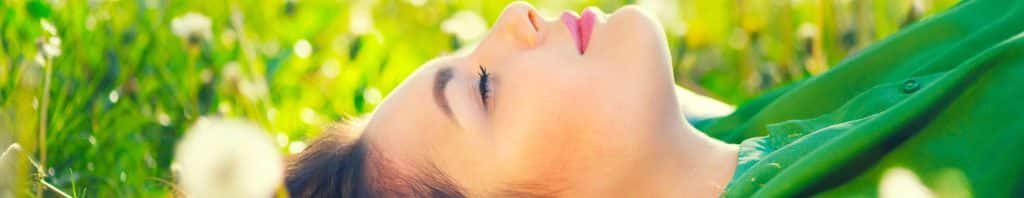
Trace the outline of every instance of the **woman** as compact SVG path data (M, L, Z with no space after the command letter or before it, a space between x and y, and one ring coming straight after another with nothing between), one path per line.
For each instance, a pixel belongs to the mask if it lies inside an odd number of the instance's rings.
M707 137L684 122L676 102L669 54L663 31L652 19L634 7L625 7L608 16L593 8L584 10L581 16L566 11L559 19L544 19L527 3L513 3L504 10L491 31L472 52L464 56L444 57L428 62L413 74L378 107L354 144L361 166L351 178L342 178L337 188L352 188L349 193L384 196L438 195L451 196L491 197L530 195L620 196L659 195L717 195L728 181L735 165L736 147ZM337 144L338 138L331 138L330 143L321 141L313 144ZM345 183L358 181L362 186L345 187ZM293 194L304 195L301 187L293 190ZM685 180L679 178L708 178L704 180Z
M348 125L331 129L290 162L286 187L296 197L697 197L726 196L791 196L826 193L871 195L883 190L877 185L885 170L899 165L930 179L934 170L954 170L967 181L967 192L982 195L1011 195L1022 180L998 180L987 171L1005 171L1020 177L1022 160L995 153L986 167L970 160L973 156L941 149L962 149L983 152L1022 148L1024 138L1008 129L1021 129L1020 115L1021 104L1012 102L997 110L962 101L1005 102L1024 94L1021 89L1011 89L1023 67L1021 61L995 61L1021 54L1020 35L1023 10L1020 1L965 1L947 13L922 22L843 63L827 73L762 96L728 116L691 125L678 109L702 109L707 107L681 105L677 98L666 40L659 25L637 8L626 7L607 15L592 7L577 15L569 11L554 19L542 17L527 3L513 3L504 10L491 31L469 54L438 58L423 65L381 103L365 125ZM968 119L972 116L991 116L998 124ZM973 140L965 143L944 143L964 138ZM963 131L995 131L982 134ZM932 142L944 142L938 150ZM931 165L914 164L922 159ZM1002 146L978 147L989 143Z

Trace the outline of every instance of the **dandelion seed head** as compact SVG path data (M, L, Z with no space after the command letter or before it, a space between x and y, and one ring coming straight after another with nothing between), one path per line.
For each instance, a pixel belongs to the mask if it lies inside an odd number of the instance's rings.
M477 40L482 37L487 30L486 22L480 15L472 11L464 10L457 12L449 18L443 21L441 25L442 31L454 35L460 41L464 43L470 43Z
M207 41L212 38L211 21L207 16L197 13L191 12L181 16L177 17L172 20L171 25L172 32L179 37L185 39L191 43L197 43L201 41Z
M266 132L259 127L246 121L217 118L201 118L188 131L176 149L175 164L179 165L180 183L186 193L191 196L212 197L266 197L272 195L283 179L284 161L275 143Z

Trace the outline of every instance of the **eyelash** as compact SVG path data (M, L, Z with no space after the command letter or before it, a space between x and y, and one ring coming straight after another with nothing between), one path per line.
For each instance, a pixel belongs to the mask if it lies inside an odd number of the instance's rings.
M487 72L487 70L481 65L479 66L480 72L477 74L479 75L478 88L481 97L481 101L483 102L485 109L488 105L491 92L490 79L492 74Z

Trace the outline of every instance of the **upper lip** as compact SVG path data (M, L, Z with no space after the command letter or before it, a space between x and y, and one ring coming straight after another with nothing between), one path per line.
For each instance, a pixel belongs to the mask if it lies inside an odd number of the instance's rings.
M584 54L589 44L592 33L597 17L597 13L591 9L586 9L582 12L582 16L578 16L572 12L569 11L563 12L561 19L568 28L570 33L574 39L579 53Z

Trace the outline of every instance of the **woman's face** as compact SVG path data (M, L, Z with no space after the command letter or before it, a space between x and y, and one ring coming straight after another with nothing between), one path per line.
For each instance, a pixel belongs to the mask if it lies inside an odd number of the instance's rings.
M600 184L601 180L581 181L585 178L597 178L614 168L630 168L633 162L648 156L637 154L638 149L650 147L655 139L667 137L658 132L678 125L683 119L677 109L669 55L662 29L651 17L634 7L626 7L607 15L596 9L586 9L580 17L570 11L556 18L541 17L529 4L513 3L504 10L489 33L473 51L464 55L444 57L428 62L407 79L380 104L367 125L364 137L388 164L403 174L430 172L443 174L469 194L483 195L523 187L554 191L584 182Z

